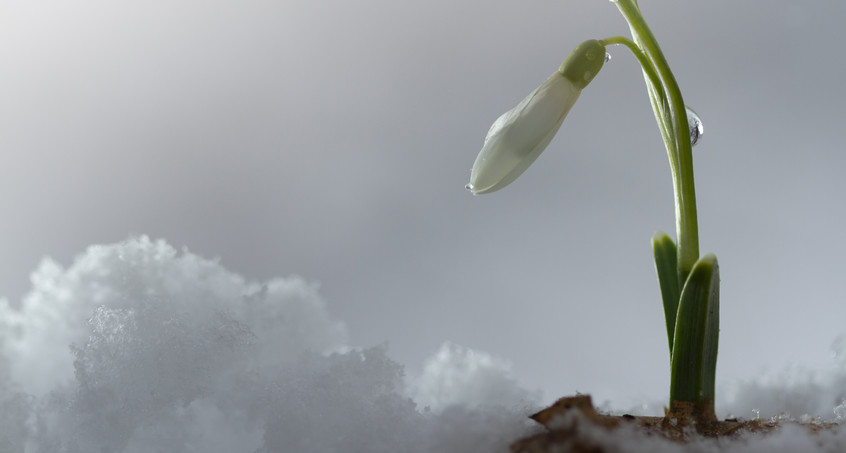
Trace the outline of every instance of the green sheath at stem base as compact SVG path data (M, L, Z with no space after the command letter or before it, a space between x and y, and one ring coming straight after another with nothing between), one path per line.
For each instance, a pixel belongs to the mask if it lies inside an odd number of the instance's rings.
M715 376L719 331L719 270L716 257L712 254L707 254L697 261L690 273L681 293L677 314L671 362L671 376L670 401L685 401L699 404L710 401L713 406L715 386Z

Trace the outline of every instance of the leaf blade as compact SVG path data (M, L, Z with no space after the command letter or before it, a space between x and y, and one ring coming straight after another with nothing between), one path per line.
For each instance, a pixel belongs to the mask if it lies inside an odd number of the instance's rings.
M719 331L719 269L716 257L708 253L695 263L682 290L677 315L671 364L671 383L670 394L671 406L674 401L694 402L698 404L709 403L713 412L713 405L717 351Z
M652 242L656 271L658 277L663 303L670 355L672 358L675 327L680 294L677 265L677 248L675 243L666 233L659 231L652 236Z

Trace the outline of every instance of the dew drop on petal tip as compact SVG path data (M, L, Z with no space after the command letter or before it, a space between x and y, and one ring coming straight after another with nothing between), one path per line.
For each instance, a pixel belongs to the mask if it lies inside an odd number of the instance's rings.
M701 139L704 134L704 126L699 116L690 108L686 106L686 110L689 129L690 136L691 146L695 146Z
M471 183L469 183L465 185L465 189L472 192L474 187Z

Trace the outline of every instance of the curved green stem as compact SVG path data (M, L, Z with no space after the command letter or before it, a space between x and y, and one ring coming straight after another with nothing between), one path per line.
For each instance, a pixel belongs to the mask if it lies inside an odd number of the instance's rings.
M635 42L654 69L660 84L656 87L651 79L648 85L653 106L667 149L673 178L677 225L676 227L678 247L678 267L679 281L683 283L699 256L698 229L693 170L692 151L689 135L686 110L679 87L654 36L642 16L635 0L612 0L623 15L629 25Z
M641 65L649 83L656 88L661 86L660 79L654 68L643 51L633 42L629 39L621 36L615 36L599 40L599 43L605 46L618 44L626 46L636 58Z
M675 135L670 124L665 121L667 106L668 105L663 91L660 79L652 64L640 47L629 39L619 36L615 36L598 41L604 45L622 44L627 47L637 59L641 66L647 86L651 104L657 120L660 133L665 144L675 144ZM668 148L668 154L670 157L672 168L676 167L675 151Z

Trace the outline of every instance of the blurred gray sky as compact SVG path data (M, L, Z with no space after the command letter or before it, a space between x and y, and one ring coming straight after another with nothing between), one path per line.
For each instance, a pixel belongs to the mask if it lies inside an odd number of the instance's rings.
M0 6L0 293L15 303L29 289L28 275L46 254L66 264L89 244L119 241L134 233L164 238L203 256L219 257L228 268L255 280L294 273L319 282L333 314L347 323L354 345L389 344L389 354L417 373L423 360L447 340L509 359L525 387L543 389L548 399L581 390L619 405L667 396L669 367L663 316L648 241L656 229L674 232L670 175L638 66L624 48L610 48L613 59L586 90L545 154L512 187L476 198L462 189L489 125L551 74L574 46L586 39L628 34L626 24L609 1L456 2L200 0L2 0ZM707 133L695 150L702 250L717 253L722 271L722 324L718 382L756 377L794 364L814 368L830 366L830 343L846 329L844 206L846 160L841 139L846 62L835 46L846 39L846 5L840 2L641 0L641 8L662 45L688 103L701 115Z

